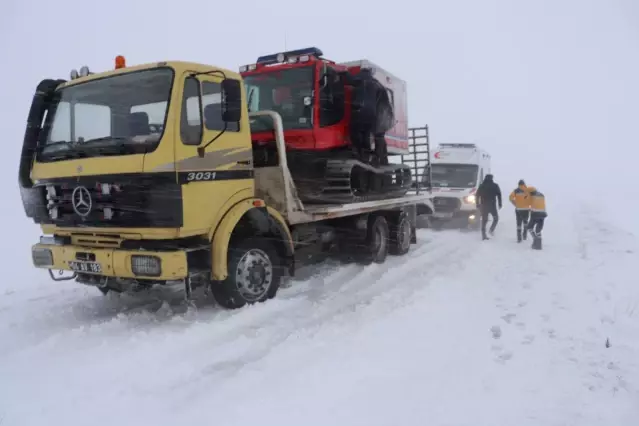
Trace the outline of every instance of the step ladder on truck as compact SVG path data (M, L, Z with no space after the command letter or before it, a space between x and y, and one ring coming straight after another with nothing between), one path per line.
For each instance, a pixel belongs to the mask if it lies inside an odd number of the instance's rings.
M282 115L272 110L249 112L243 80L239 73L211 65L174 61L152 63L129 67L118 56L115 69L91 74L86 67L73 73L70 81L47 79L38 84L29 115L20 161L19 180L25 214L41 227L43 236L32 248L33 266L48 270L53 281L70 280L96 287L102 292L135 293L155 286L180 287L188 300L195 288L205 287L221 306L232 309L274 298L284 277L293 275L304 259L317 253L345 255L362 264L383 263L389 255L405 255L416 241L416 219L419 207L423 213L433 213L431 193L420 187L417 193L388 198L348 203L304 203L298 195L297 183L291 174ZM258 165L251 137L250 120L271 120L277 160ZM102 130L90 138L79 129L87 130L87 116L74 115L74 108L58 108L63 102L72 103L77 102L106 107ZM155 117L152 131L150 117Z
M399 156L401 162L409 166L413 177L413 181L408 194L417 196L426 194L429 195L428 202L418 203L416 207L417 211L417 224L419 228L427 228L431 226L431 219L433 215L437 210L432 197L432 176L429 128L427 125L422 127L409 128L409 153Z

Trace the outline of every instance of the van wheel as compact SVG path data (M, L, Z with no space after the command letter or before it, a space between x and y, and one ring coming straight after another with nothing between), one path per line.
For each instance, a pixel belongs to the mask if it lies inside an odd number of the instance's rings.
M412 232L412 227L408 215L403 211L397 218L395 222L390 225L390 240L389 253L393 255L403 255L409 252L411 242Z
M371 215L368 220L368 225L367 234L364 243L364 247L360 257L359 262L363 264L377 263L381 264L385 261L389 251L389 235L390 233L388 223L385 217L381 215Z
M218 304L228 309L237 309L249 304L260 303L275 297L280 285L282 276L282 270L280 258L272 245L262 238L250 238L236 242L232 242L229 246L228 276L224 281L211 283L211 291Z

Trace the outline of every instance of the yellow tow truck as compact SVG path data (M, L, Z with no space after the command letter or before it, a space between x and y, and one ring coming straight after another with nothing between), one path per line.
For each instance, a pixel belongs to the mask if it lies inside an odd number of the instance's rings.
M430 189L419 187L401 197L344 204L304 204L299 198L287 162L287 149L281 116L273 111L248 112L244 82L239 73L210 65L173 61L130 66L118 55L114 69L93 74L86 66L72 71L70 81L45 79L38 85L29 111L19 170L20 189L26 215L41 226L43 237L31 248L34 267L47 269L53 280L70 280L97 287L103 292L133 292L159 285L182 285L188 299L195 287L206 286L220 305L230 309L274 298L284 277L294 275L299 261L315 253L347 254L363 264L385 261L387 254L404 255L416 241L415 226L417 211L428 214L433 212ZM271 120L278 160L275 164L255 165L250 120Z

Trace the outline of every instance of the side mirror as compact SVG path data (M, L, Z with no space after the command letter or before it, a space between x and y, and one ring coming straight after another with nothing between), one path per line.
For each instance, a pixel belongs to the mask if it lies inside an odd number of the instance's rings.
M223 121L227 123L240 121L242 116L241 86L239 81L234 79L227 78L222 81L222 89L224 97L223 100L223 110L222 117Z

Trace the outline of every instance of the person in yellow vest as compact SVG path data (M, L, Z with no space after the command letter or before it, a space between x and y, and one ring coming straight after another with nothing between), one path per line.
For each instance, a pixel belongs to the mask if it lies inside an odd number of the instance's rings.
M538 250L542 250L542 232L547 214L544 194L539 191L535 187L529 186L528 189L530 204L530 219L528 227L528 230L533 238L532 248Z
M511 192L509 199L515 208L516 220L517 239L518 243L526 239L527 233L527 228L530 211L530 199L528 189L523 179L518 182L518 187Z

